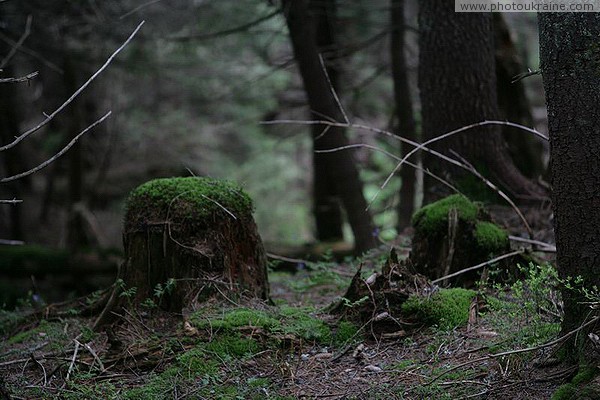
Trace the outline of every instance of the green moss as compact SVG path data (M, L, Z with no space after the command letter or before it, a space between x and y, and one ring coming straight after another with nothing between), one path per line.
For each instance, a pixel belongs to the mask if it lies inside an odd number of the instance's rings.
M473 291L460 288L454 288L450 289L441 289L440 291L428 298L423 296L411 295L407 301L402 306L403 313L414 316L421 321L429 325L435 325L444 330L449 330L466 323L469 315L469 309L472 299L477 294Z
M53 345L61 349L63 344L61 342L69 340L63 330L64 326L58 322L49 322L46 320L41 320L39 324L36 328L16 334L7 340L7 344L13 345L16 344L30 341L42 336L51 341Z
M476 223L474 235L478 245L483 252L490 253L494 253L507 248L509 244L508 235L505 230L504 230L495 224L490 222L480 221Z
M575 380L579 374L571 382L560 386L552 395L551 400L587 400L598 399L600 396L600 392L597 385L593 384L585 385L587 384L582 382L578 383L575 383Z
M446 227L448 223L448 211L453 208L457 209L459 219L468 222L474 222L478 216L479 206L472 202L462 195L452 195L433 203L426 205L414 214L412 218L412 223L414 227L420 229L426 234L435 234L441 230L446 231Z
M250 338L240 336L239 334L233 334L229 335L220 336L203 346L206 350L213 353L217 356L222 359L226 356L230 356L240 358L258 352L260 347L256 341Z
M182 373L183 377L189 379L195 379L199 377L217 377L219 373L219 365L215 360L208 356L203 346L198 346L182 354L177 357L177 364L169 370L165 371L164 376L171 375L178 373Z
M165 178L153 180L142 184L131 192L127 200L126 207L128 217L140 215L150 218L155 217L166 218L168 213L171 219L184 218L190 218L201 220L216 214L227 214L227 210L234 215L244 215L252 213L253 207L251 199L238 185L233 182L202 177L181 177L177 178Z
M270 316L265 312L257 310L253 310L248 308L242 308L231 310L218 317L206 317L204 309L193 314L190 320L197 328L204 329L209 328L215 330L220 329L227 330L231 330L235 328L246 326L254 326L269 330L272 330L280 326L280 322L276 319Z
M576 385L589 382L596 376L597 376L599 371L597 367L593 366L580 366L577 375L572 379L571 383Z
M331 329L321 320L310 315L313 310L309 307L298 307L282 306L279 311L283 317L282 320L282 329L284 333L289 334L311 341L316 341L322 343L330 343L332 338Z
M333 344L338 347L340 346L347 345L350 340L356 339L359 330L356 325L350 322L346 321L340 321L336 328L335 333L333 337Z

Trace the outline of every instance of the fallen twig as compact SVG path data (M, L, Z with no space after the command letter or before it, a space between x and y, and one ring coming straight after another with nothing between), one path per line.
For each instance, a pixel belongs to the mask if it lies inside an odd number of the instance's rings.
M431 282L433 284L435 284L445 280L462 274L471 271L481 268L487 265L490 265L495 262L520 254L524 253L526 251L523 249L518 249L520 250L513 251L487 261L481 263L471 267L466 268L450 274L446 275Z

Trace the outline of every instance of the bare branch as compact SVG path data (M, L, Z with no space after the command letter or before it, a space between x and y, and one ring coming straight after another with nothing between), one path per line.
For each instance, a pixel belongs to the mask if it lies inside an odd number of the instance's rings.
M321 125L360 129L384 135L414 146L414 149L405 155L390 174L370 202L369 207L374 202L378 195L385 187L399 169L401 164L408 163L406 159L418 150L422 150L461 168L481 178L480 174L470 166L427 147L427 144L475 127L485 125L502 125L511 126L534 134L539 137L546 138L544 135L533 129L514 123L506 121L485 121L464 127L432 139L424 143L419 143L405 138L387 131L359 124L353 124L337 123L326 121L308 121L286 120L276 120L274 121L264 121L260 124L270 125L281 124ZM500 196L510 204L524 223L530 235L532 235L532 231L523 215L509 197L488 180L484 178L484 182L493 189L498 192Z
M513 84L525 78L530 76L537 75L541 74L541 69L535 70L528 69L528 72L525 72L517 75L512 78L511 83L512 84Z
M90 125L73 138L63 149L48 159L37 166L29 170L15 175L0 179L0 183L4 183L16 180L32 174L44 168L53 162L67 152L79 139L82 136L90 130L102 122L111 115L111 110L102 117Z
M434 280L430 283L435 284L445 280L462 274L471 271L481 268L485 266L490 265L495 262L520 254L524 253L525 250L519 249L494 258L476 265L458 271Z
M477 171L473 165L454 151L450 150L457 158L465 164L470 172L486 184L490 188L493 190L509 204L513 209L519 217L523 223L531 239L534 237L533 232L525 217L521 211L513 201L501 190L494 184Z
M25 242L17 240L14 240L0 239L0 245L6 245L17 246L24 245L25 243Z
M16 78L12 77L8 78L0 78L0 84L11 83L29 82L32 79L36 77L39 73L38 71L35 71L24 76Z
M346 124L350 124L350 122L346 113L335 90L331 81L324 62L323 58L321 54L319 54L319 58L320 64L327 81L330 90L340 111L343 116L346 123Z
M320 150L316 150L315 153L330 153L340 151L347 149L358 148L367 148L376 151L380 152L398 161L401 159L397 156L381 148L367 144L361 143L359 144L353 144L339 147L331 149ZM419 170L435 179L455 192L461 194L460 190L442 178L434 174L427 169L420 166L416 164L406 161L405 164Z
M0 200L0 204L16 204L21 203L24 201L20 199L15 199L9 200L3 199L5 200Z
M0 69L4 68L10 60L15 55L17 51L22 45L26 39L29 35L31 30L32 18L31 14L27 18L25 30L23 34L15 44L14 44L9 52L0 63Z
M531 133L545 140L549 140L546 136L534 129L526 127L522 125L506 121L500 121L493 120L489 121L484 121L465 126L438 136L424 142L418 145L412 150L407 153L390 174L384 183L370 201L369 206L374 201L389 182L389 181L411 155L431 144L468 130L487 125L501 125L514 127Z
M120 16L119 19L123 19L129 16L146 7L162 1L163 0L152 0L148 2L140 5L136 7L128 12Z
M182 36L173 36L168 39L181 42L185 42L193 40L203 40L212 39L218 37L246 31L250 28L270 19L279 14L281 11L280 7L274 11L257 19L239 26L224 30L210 33L204 33L194 34Z
M64 72L61 68L47 59L39 53L22 45L18 49L18 51L31 57L39 61L46 66L52 70L62 75ZM0 31L0 40L7 44L11 46L16 46L16 42L6 35Z
M539 246L542 248L540 249L533 249L538 251L547 252L556 252L556 246L549 243L543 242L542 241L523 238L517 236L509 235L509 240L526 243Z
M32 128L20 135L12 142L4 146L0 147L0 152L9 149L13 147L33 133L37 131L48 123L90 85L92 81L96 79L108 66L113 60L129 43L141 28L145 21L142 21L135 29L128 38L107 60L91 77L58 108L50 114L41 122Z

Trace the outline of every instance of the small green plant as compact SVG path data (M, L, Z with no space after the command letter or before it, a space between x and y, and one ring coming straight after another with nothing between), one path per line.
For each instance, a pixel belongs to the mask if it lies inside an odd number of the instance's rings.
M518 265L518 269L524 276L524 278L515 282L511 287L511 291L513 296L522 302L526 309L533 318L539 318L540 314L543 313L556 317L553 320L558 321L561 316L561 309L560 294L558 289L559 283L559 279L557 271L552 265L548 264L538 265L530 262L527 266Z

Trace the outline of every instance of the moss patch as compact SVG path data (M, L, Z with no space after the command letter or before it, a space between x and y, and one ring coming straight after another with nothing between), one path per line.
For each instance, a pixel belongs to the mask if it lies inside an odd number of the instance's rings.
M450 289L441 289L440 291L428 298L423 296L411 295L407 301L402 306L402 312L415 317L419 320L429 325L435 325L444 330L452 329L464 324L468 321L469 309L472 299L477 294L473 291L461 288L454 288Z
M480 221L476 223L474 234L477 244L482 251L489 253L497 252L499 250L505 249L509 244L508 239L508 235L505 230L504 230L495 224L490 222Z
M441 230L445 231L448 223L448 214L450 209L455 208L458 212L458 218L463 221L468 222L474 222L478 216L479 208L477 204L472 202L463 195L452 195L433 203L427 205L422 208L413 215L412 222L414 227L420 229L426 234L435 234Z
M202 220L216 214L221 215L228 215L228 211L234 215L246 215L251 214L253 207L251 199L238 185L230 181L213 179L204 177L180 177L178 178L165 178L153 180L142 184L131 192L126 203L127 214L126 221L134 221L138 222L167 219L167 214L170 220L179 220L183 219Z
M226 330L231 330L239 327L250 326L259 327L268 330L278 329L282 323L263 311L246 308L241 308L228 311L217 317L204 315L205 310L201 310L193 314L190 321L198 328L202 329L211 328L215 330L221 329Z

